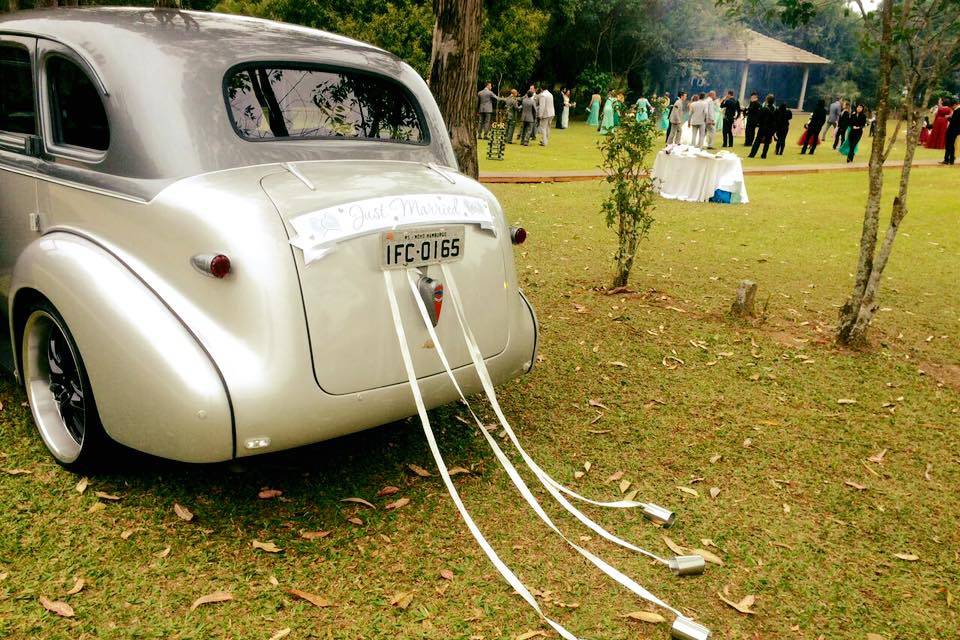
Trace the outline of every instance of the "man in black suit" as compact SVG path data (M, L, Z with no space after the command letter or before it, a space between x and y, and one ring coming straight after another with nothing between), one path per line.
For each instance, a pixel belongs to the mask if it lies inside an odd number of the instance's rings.
M945 154L942 164L953 165L955 161L956 144L958 136L960 136L960 102L953 105L953 112L949 119L945 140Z
M750 158L754 158L761 144L763 144L762 159L766 158L776 127L776 119L775 98L773 94L769 94L766 98L763 107L758 109L758 114L755 119L756 133L749 156Z
M740 116L741 110L739 101L735 98L733 90L728 90L726 97L721 104L724 113L723 118L722 132L723 138L723 147L734 147L734 142L732 130L736 118Z
M760 114L762 106L760 102L757 92L753 92L750 96L750 101L748 106L745 110L746 119L745 132L745 146L752 146L758 127Z

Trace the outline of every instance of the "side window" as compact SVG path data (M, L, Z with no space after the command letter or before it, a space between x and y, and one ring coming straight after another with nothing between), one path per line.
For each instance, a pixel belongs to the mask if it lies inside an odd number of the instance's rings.
M108 150L110 139L109 126L104 108L98 91L84 70L72 61L60 56L51 56L46 63L46 74L50 103L53 144L71 146L100 151Z
M36 128L34 90L30 56L26 50L18 46L0 45L0 131L26 135L36 135Z

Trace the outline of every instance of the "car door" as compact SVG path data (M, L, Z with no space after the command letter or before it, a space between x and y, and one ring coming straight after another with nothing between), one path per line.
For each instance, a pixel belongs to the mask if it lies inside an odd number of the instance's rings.
M0 318L3 328L0 332L0 364L12 369L12 348L8 328L8 314L11 278L14 265L23 248L38 236L39 218L37 211L37 171L39 167L39 122L37 111L36 71L35 62L37 41L33 38L4 35L0 34Z

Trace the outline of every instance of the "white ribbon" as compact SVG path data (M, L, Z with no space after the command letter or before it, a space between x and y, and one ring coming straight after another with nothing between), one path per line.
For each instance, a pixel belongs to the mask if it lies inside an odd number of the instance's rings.
M626 508L647 506L643 503L629 501L599 502L588 499L565 487L552 478L542 469L536 463L523 448L503 413L495 394L492 381L474 336L464 316L462 303L456 283L450 270L445 264L441 264L446 288L450 293L455 313L462 330L473 363L489 401L501 425L526 464L549 492L567 511L600 536L613 543L651 558L665 565L670 566L668 561L609 532L584 514L563 497L560 493L564 493L578 500L602 507Z
M408 270L407 275L409 286L416 302L422 321L432 341L438 356L461 399L467 406L478 427L497 458L520 493L545 524L573 548L590 561L608 576L638 596L657 606L663 607L680 617L684 617L680 612L667 604L648 591L631 578L609 564L586 549L578 545L565 536L543 509L511 462L484 426L482 422L470 406L449 364L419 292L413 271ZM544 485L560 503L567 502L551 486ZM464 337L471 348L471 340L465 333Z
M498 571L511 586L539 615L549 626L567 640L580 640L561 625L546 616L531 593L513 572L499 557L487 541L466 509L453 483L438 447L432 430L414 369L389 271L383 271L384 280L395 329L405 369L426 439L443 481L463 520L481 548Z

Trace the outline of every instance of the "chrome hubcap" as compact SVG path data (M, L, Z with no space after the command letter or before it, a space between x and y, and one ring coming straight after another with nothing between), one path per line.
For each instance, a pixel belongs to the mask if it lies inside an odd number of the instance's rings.
M65 332L56 319L44 311L36 311L28 318L24 331L24 373L28 397L34 418L44 442L56 458L65 463L73 462L79 455L83 444L85 432L85 409L83 388L77 357L66 338Z

